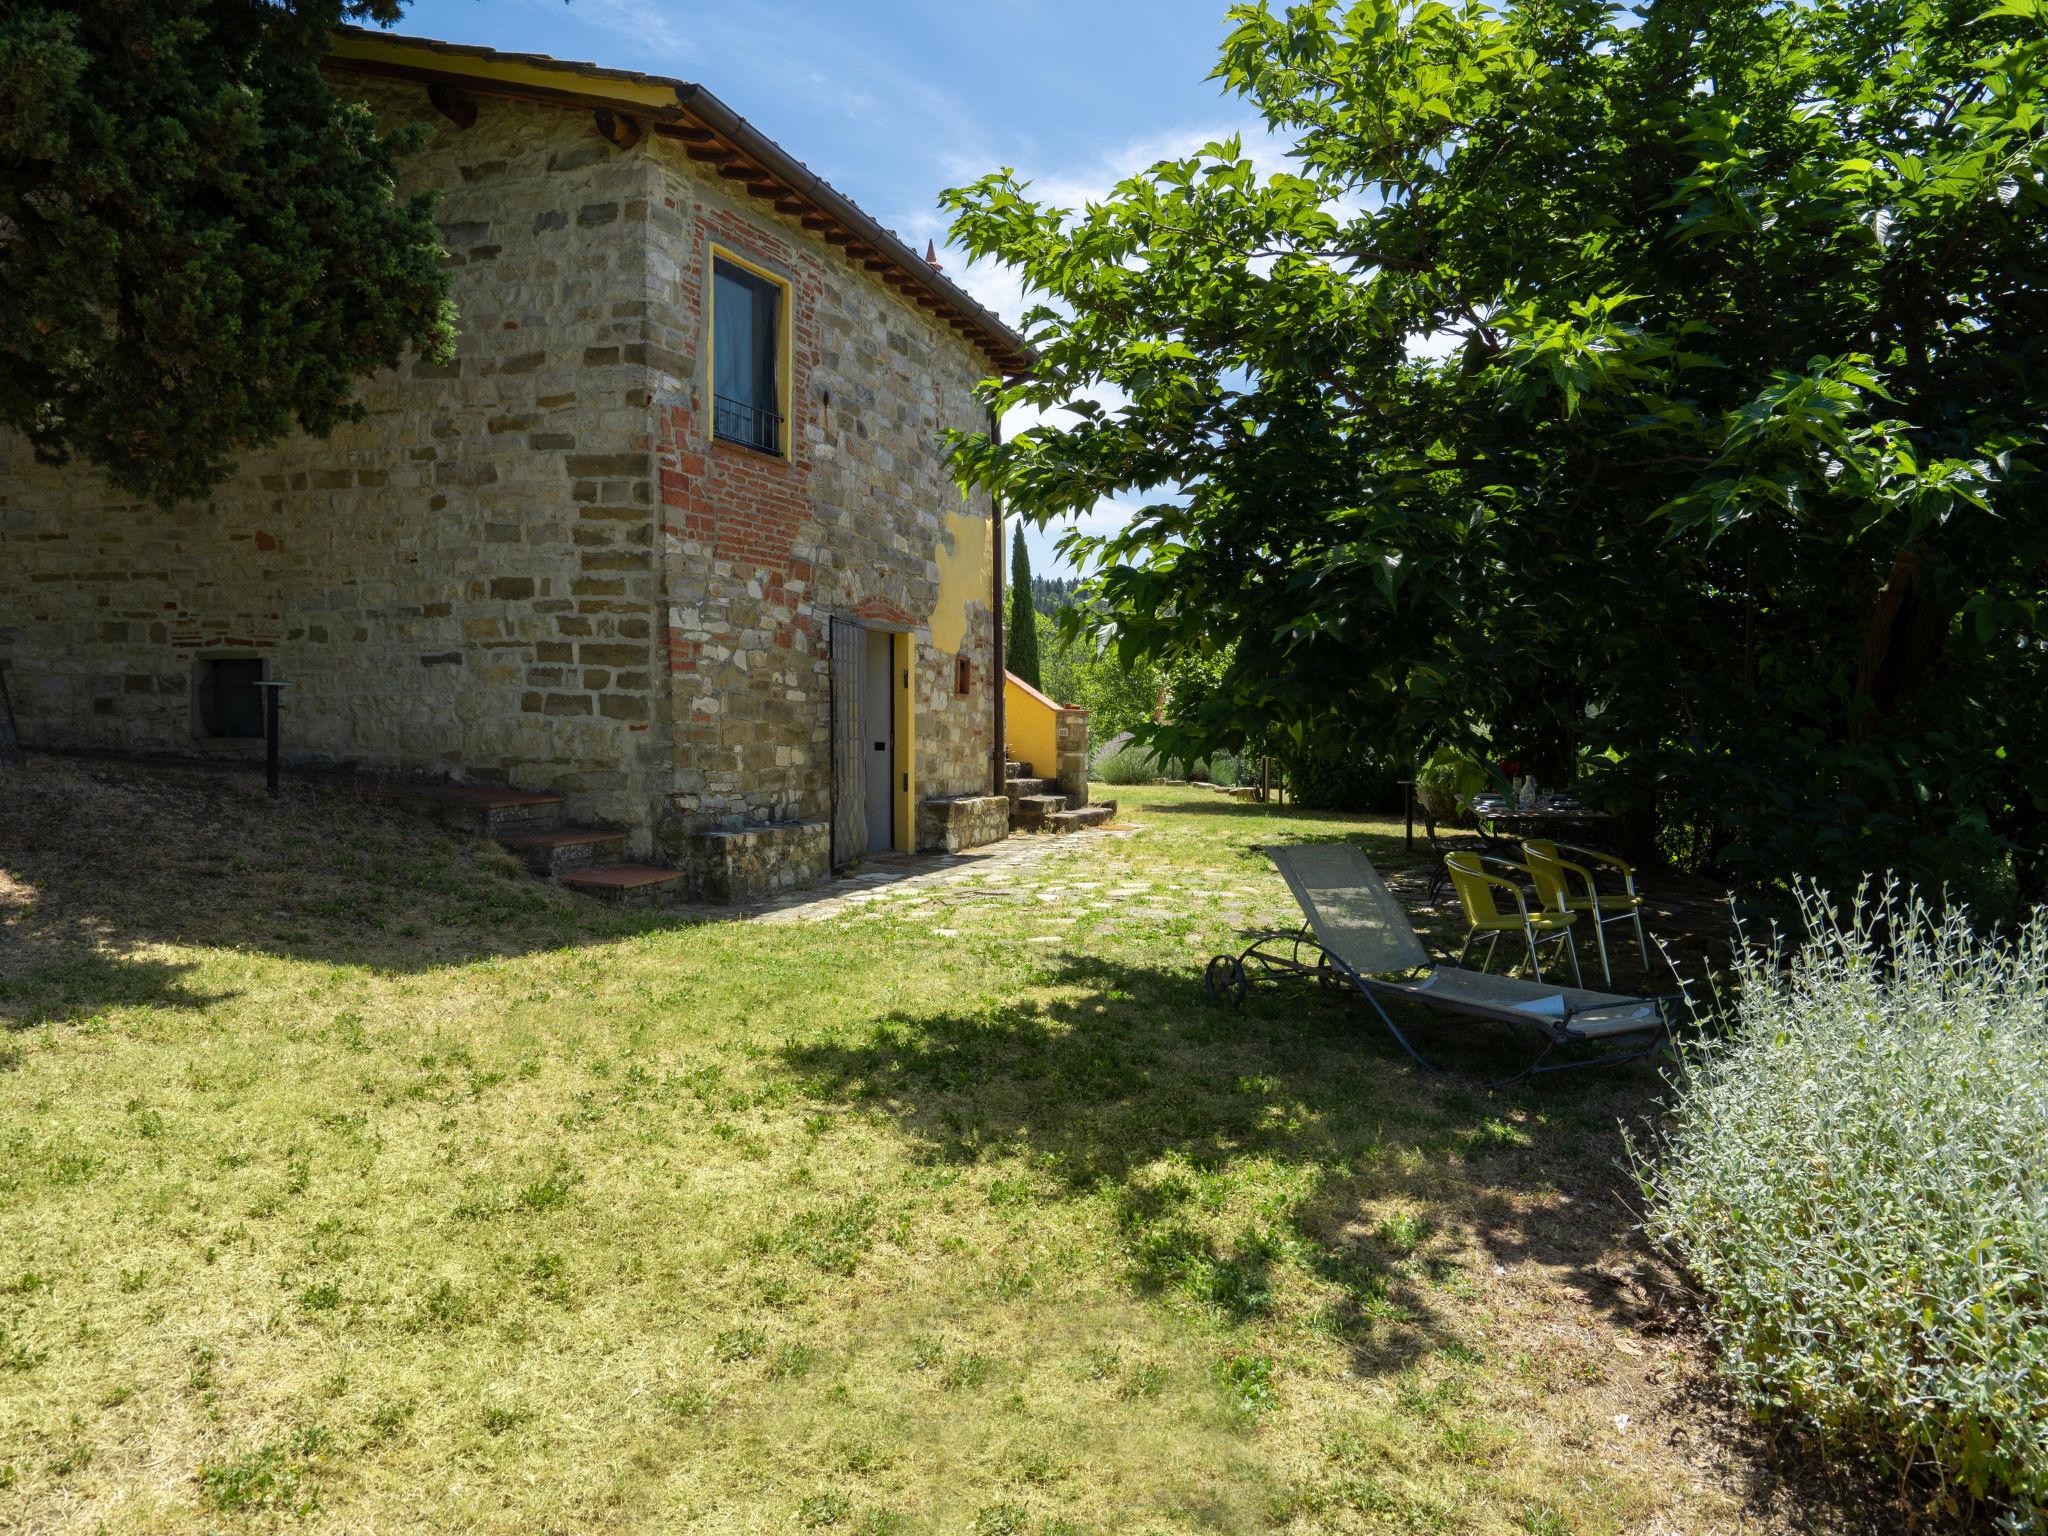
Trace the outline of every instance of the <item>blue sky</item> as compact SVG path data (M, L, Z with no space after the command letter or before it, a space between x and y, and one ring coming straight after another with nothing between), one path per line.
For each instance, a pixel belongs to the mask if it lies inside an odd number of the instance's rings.
M397 31L676 76L703 84L872 214L916 243L945 234L934 200L940 190L1009 164L1068 207L1153 161L1236 131L1258 138L1250 112L1207 80L1223 33L1227 0L762 0L720 5L681 0L415 0ZM1000 272L967 270L960 256L941 254L948 273L1012 321L1019 310L1015 284ZM1028 534L1036 573L1055 572L1054 531ZM1113 523L1118 512L1105 505L1090 522Z

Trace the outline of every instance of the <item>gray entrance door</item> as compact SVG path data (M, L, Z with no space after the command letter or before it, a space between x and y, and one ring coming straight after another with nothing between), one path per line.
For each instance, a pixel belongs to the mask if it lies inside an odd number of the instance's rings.
M830 623L830 653L832 788L832 864L837 869L857 860L867 849L866 791L861 721L861 698L865 683L865 630L857 623L833 617Z
M866 850L870 852L886 852L894 847L895 764L893 718L893 637L887 632L870 631L866 632L865 674L861 710L862 750L865 761Z

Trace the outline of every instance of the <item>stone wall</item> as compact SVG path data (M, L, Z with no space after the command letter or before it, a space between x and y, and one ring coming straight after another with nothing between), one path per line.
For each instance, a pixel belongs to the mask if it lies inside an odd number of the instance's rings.
M687 884L691 899L718 904L746 904L816 884L829 873L831 842L829 825L820 820L691 833L677 839L671 851L677 866L689 872Z
M956 853L1003 839L1009 835L1012 803L1008 795L966 796L923 801L918 810L917 844L920 849Z
M347 79L389 122L426 121L431 135L408 180L435 187L463 327L457 358L445 367L414 363L366 384L366 420L252 455L209 502L167 510L114 498L89 466L39 467L22 441L0 435L0 648L29 746L252 753L256 748L194 742L191 693L196 658L259 655L284 680L287 757L380 772L465 777L566 793L571 817L626 827L636 855L694 832L827 819L830 805L827 621L834 613L915 635L916 800L986 793L991 781L991 512L985 498L963 499L946 470L940 432L984 421L972 389L988 367L973 345L820 238L653 136L622 152L597 136L588 113L482 95L477 123L461 130L430 112L420 87ZM791 462L709 439L702 314L712 239L790 278L796 313Z
M965 501L946 470L941 431L984 421L972 389L988 366L969 343L799 224L742 194L667 140L651 143L663 183L654 216L659 299L650 318L660 412L662 563L667 584L666 656L674 722L672 820L687 828L729 827L830 816L829 619L836 614L916 637L916 799L985 793L991 782L993 617L990 603L991 511L985 496ZM703 309L714 242L790 282L794 341L790 461L710 438ZM969 692L959 694L956 660L969 659Z
M1068 809L1081 809L1090 803L1090 782L1089 713L1084 709L1068 706L1058 710L1055 722L1056 760L1047 776L1054 778L1059 792L1065 796Z
M196 657L262 656L287 689L282 736L290 758L382 771L470 777L568 793L572 814L644 829L667 764L651 746L666 714L665 669L655 664L654 507L645 329L653 274L646 235L655 180L646 154L621 154L595 135L588 116L484 97L475 126L463 131L428 111L420 88L361 83L386 121L426 120L432 133L408 178L435 186L463 329L456 359L444 368L415 363L365 386L366 418L321 441L300 438L249 456L211 500L168 510L117 498L89 466L39 467L23 441L0 433L0 640L24 740L32 746L254 752L194 743L190 691Z

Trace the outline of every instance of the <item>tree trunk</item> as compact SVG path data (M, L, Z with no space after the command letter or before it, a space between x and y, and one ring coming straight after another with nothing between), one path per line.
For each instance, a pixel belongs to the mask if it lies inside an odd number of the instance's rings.
M1947 627L1946 618L1926 587L1924 558L1917 551L1905 550L1898 554L1871 607L1854 687L1846 737L1854 744L1864 741L1874 723L1895 713L1902 698L1908 697L1940 654Z

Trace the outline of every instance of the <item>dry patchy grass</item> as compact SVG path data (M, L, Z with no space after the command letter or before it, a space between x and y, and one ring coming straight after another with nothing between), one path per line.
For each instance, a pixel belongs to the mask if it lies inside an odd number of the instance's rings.
M0 785L0 1527L56 1531L605 1531L950 1533L1691 1532L1781 1529L1753 1464L1696 1396L1658 1274L1633 1244L1614 1163L1617 1118L1646 1107L1654 1072L1568 1079L1499 1099L1424 1079L1343 999L1267 991L1236 1015L1201 1000L1200 965L1241 927L1291 911L1257 842L1348 835L1399 861L1393 826L1227 804L1192 790L1123 792L1134 837L1074 837L1027 871L904 893L824 923L703 925L609 912L531 881L493 851L341 792L298 787L273 807L241 781L43 761Z

